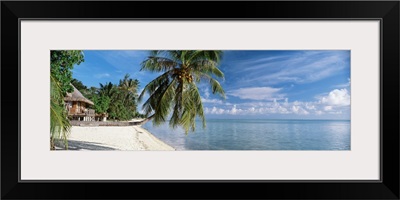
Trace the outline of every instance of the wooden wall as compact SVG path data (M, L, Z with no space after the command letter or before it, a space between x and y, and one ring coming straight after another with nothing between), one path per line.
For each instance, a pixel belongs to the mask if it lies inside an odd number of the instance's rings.
M82 102L72 102L72 106L69 111L69 114L73 114L84 113L84 111L86 107L86 103Z

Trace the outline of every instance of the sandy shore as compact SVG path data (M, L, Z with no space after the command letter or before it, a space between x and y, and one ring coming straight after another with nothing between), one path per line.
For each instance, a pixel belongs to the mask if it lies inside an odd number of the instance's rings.
M72 126L70 135L68 139L69 150L153 150L157 151L158 150L162 151L167 150L176 150L160 140L144 129L139 126L104 126L88 127Z

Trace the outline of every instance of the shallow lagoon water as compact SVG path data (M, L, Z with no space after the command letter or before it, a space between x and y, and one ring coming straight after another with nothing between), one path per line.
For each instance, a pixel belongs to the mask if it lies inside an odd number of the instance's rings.
M142 126L160 139L178 150L350 150L350 120L275 120L253 119L208 119L206 128L203 129L200 121L196 121L197 128L195 132L190 132L187 136L181 128L173 129L169 127L168 122L159 126L154 126L150 121Z

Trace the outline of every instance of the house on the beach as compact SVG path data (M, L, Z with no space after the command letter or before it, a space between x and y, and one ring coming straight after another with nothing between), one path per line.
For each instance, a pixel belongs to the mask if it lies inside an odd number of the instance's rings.
M66 97L64 98L65 104L66 110L67 108L69 118L74 119L72 120L87 121L94 121L95 119L95 110L87 108L91 105L94 105L94 103L88 99L83 96L82 93L71 84L74 90L72 93L67 93Z

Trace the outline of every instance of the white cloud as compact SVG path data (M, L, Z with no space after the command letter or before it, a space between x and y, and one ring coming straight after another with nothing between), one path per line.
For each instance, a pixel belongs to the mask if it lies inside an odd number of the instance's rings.
M99 74L95 74L94 77L100 79L101 78L110 77L110 74L106 73L103 73Z
M244 114L242 109L238 109L237 106L238 105L233 105L233 107L229 110L225 110L226 115L227 114L234 115L240 114ZM247 114L247 111L246 112Z
M294 103L282 102L278 102L275 100L272 102L266 103L258 102L260 103L251 104L245 103L237 105L236 104L230 107L224 109L215 107L215 106L211 109L205 107L205 114L218 114L239 115L246 115L251 114L249 115L262 114L291 114L308 115L310 112L303 108L300 104L302 104L301 102L297 102L295 106Z
M201 98L201 101L204 103L209 103L218 104L222 104L225 103L221 100L217 99L213 99Z
M332 106L325 106L324 109L325 111L329 111L332 110Z
M215 114L222 115L220 114L233 115L261 115L278 114L309 115L320 115L324 116L329 115L336 115L349 113L350 107L350 95L346 89L335 89L328 93L319 96L318 101L314 101L308 102L299 101L289 102L288 98L280 100L274 99L270 101L265 101L261 100L257 102L251 102L239 103L232 106L227 106L225 102L225 104L219 104L220 108L214 107L211 109L206 109L206 113L211 114Z
M351 80L352 79L348 78L348 82L347 83L339 84L340 85L336 85L333 87L339 88L343 88L350 87L351 83Z
M265 60L261 59L250 61L243 61L237 64L243 69L238 71L235 73L242 74L241 84L251 84L255 82L267 82L270 84L276 84L288 82L297 83L308 83L317 81L336 74L348 66L349 60L349 55L347 52L311 51L310 52L293 56L287 56L286 58L270 59Z
M237 94L245 95L246 94L250 96L254 100L259 100L257 101L253 101L234 104L236 105L231 106L226 103L219 103L221 100L213 99L214 100L207 99L206 102L211 102L219 104L211 109L206 108L205 110L207 114L226 115L271 115L278 114L283 115L290 114L296 116L304 115L326 117L334 115L344 115L343 117L347 117L346 115L349 114L350 108L350 95L348 89L335 89L327 93L321 94L316 98L319 100L306 102L302 101L297 101L289 102L289 98L273 98L270 100L265 100L265 96L257 96L257 91L258 93L264 89L262 88L250 88L236 90ZM272 88L275 93L280 94L274 91L279 91L279 88ZM265 91L271 91L269 88Z
M287 106L288 104L288 98L285 98L285 100L284 105Z
M350 104L350 96L347 89L336 89L332 91L326 96L323 96L320 101L321 101L321 103L332 106L349 106Z
M211 111L212 114L223 114L224 113L224 109L219 108L219 109L215 107L213 107Z
M214 106L212 109L206 108L204 110L206 114L214 114L219 115L224 114L233 115L246 114L252 111L246 110L244 113L244 110L237 108L237 105L232 105L234 106L230 109L226 109L218 108Z
M292 110L295 114L296 113L299 111L299 106L294 106L296 105L292 106Z
M231 114L235 115L238 111L236 107L236 105L234 105L230 112Z
M232 90L227 92L228 95L237 97L241 99L263 100L270 100L278 98L278 99L282 99L284 96L283 94L279 94L280 89L282 88L262 87L250 87L248 88L240 88L236 90Z
M307 103L309 102L305 103L305 106L307 110L316 110L315 104L314 106L312 103Z
M281 107L278 107L278 110L280 114L288 114L289 112L287 108L283 107L279 106Z
M226 113L226 110L222 109L223 108L218 108L214 106L212 109L206 107L204 110L205 113L208 114L213 114L220 115Z
M309 114L309 112L305 110L305 109L300 106L296 105L293 105L292 108L292 112L296 114L307 115Z
M205 98L208 99L210 95L209 89L207 87L204 91Z
M323 112L319 110L315 112L316 115L320 115L324 113Z

